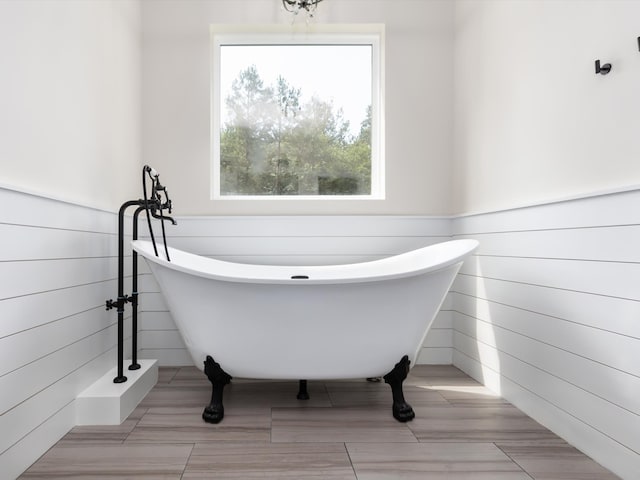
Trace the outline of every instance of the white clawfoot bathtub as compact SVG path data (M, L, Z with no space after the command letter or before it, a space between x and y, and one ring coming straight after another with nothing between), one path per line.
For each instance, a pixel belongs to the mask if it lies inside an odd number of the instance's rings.
M479 244L474 240L456 240L433 245L380 260L355 264L327 266L275 266L232 263L200 256L169 248L170 262L159 247L157 257L149 241L132 241L133 249L145 258L159 285L169 309L196 366L201 368L209 354L231 376L261 379L334 379L379 377L390 371L402 357L407 356L410 363L414 363L429 329L463 261Z

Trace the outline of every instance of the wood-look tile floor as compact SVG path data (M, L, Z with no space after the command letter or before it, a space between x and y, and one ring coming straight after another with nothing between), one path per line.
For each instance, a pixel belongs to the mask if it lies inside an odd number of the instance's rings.
M309 401L296 400L297 382L274 382L235 380L224 391L225 418L219 425L202 422L201 413L210 398L210 384L202 372L193 367L160 369L159 382L123 424L118 426L75 427L19 478L130 479L327 479L364 480L375 479L606 480L618 478L453 366L419 366L414 368L405 382L405 398L414 408L417 417L410 423L398 423L391 416L391 393L389 385L362 380L309 382Z

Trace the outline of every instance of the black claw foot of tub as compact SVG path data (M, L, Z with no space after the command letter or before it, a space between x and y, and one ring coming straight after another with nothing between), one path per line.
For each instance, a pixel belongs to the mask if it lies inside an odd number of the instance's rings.
M394 367L393 370L383 377L386 384L389 384L392 390L393 402L392 411L394 418L400 422L407 422L415 418L415 414L411 406L405 401L402 388L402 385L408 374L410 367L410 362L406 354Z
M310 397L307 390L307 380L299 380L299 391L296 398L299 400L308 400Z
M224 409L222 401L224 387L231 382L232 377L223 370L220 366L211 356L207 356L204 365L204 372L212 385L212 395L210 404L203 411L202 417L205 422L217 424L224 418Z
M392 410L393 415L395 419L402 423L410 421L415 418L415 413L410 405L405 402L399 403L394 403Z
M213 405L209 405L203 410L202 417L205 422L215 424L219 423L224 417L224 409L223 405L219 405L215 406Z

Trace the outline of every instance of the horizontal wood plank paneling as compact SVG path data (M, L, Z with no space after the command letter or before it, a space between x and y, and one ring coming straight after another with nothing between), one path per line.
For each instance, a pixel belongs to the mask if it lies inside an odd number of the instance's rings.
M416 364L431 365L449 365L453 363L453 352L451 347L442 348L438 347L423 347L420 352Z
M513 381L519 382L526 388L542 395L561 409L571 413L602 433L621 442L636 451L640 450L640 438L635 433L640 430L640 417L635 412L637 408L637 399L634 394L640 387L640 379L602 364L575 355L553 346L533 340L521 334L487 323L474 321L472 317L459 316L459 329L455 334L462 334L482 344L486 351L493 351L488 357L496 359L492 366L506 376L505 366L519 362L527 365L529 369L536 369L536 375L547 380L537 384L530 383L530 377L518 373L508 377ZM558 392L555 387L551 388L550 384L562 386Z
M637 318L640 318L640 302L599 295L593 295L588 293L557 289L546 286L534 285L466 275L462 274L456 278L453 288L456 292L474 296L481 299L489 299L494 302L513 306L571 322L575 322L603 330L633 337L637 337Z
M453 363L500 392L509 400L624 478L635 478L640 472L640 440L636 433L640 428L640 368L636 353L640 347L640 256L636 247L640 238L640 215L629 204L640 200L640 191L629 191L620 193L492 213L455 218L453 222L453 238L475 238L481 243L472 260L465 263L453 287Z
M464 371L473 372L474 378L485 378L489 384L493 381L498 383L504 397L518 403L520 409L525 411L540 423L565 439L582 439L582 442L571 441L571 443L582 448L585 443L597 444L599 448L596 459L600 464L613 463L618 464L617 474L626 479L632 479L637 478L637 470L630 461L634 453L624 446L599 432L587 424L557 407L535 391L527 390L518 381L514 381L500 372L492 370L485 362L477 357L473 358L465 355L463 351L476 352L476 340L471 338L462 339L460 334L454 333L454 344L457 348L453 351L454 364ZM624 467L624 471L620 471L620 466ZM487 356L487 351L482 353Z
M450 238L450 219L446 217L394 216L349 216L335 215L327 216L313 216L234 216L212 217L205 216L175 217L179 225L166 227L167 235L171 237L196 237L200 236L209 237L317 237L388 236L392 237L405 236L432 236Z
M74 402L77 395L115 365L116 314L105 310L105 299L116 296L116 240L117 216L112 213L0 188L0 203L11 208L0 209L0 392L0 472L14 476L34 461L71 427L75 418Z
M182 349L186 348L178 329L173 329L161 330L155 329L153 330L145 330L140 332L139 341L139 347L144 350L153 349L171 349L175 348Z
M46 259L94 258L108 256L112 257L117 254L115 236L101 232L81 231L66 229L58 229L50 227L39 227L33 226L0 224L0 239L1 237L0 261L20 261L24 260L31 261L39 259L39 255L43 254L42 245L47 244Z
M640 290L636 287L640 282L640 264L633 263L562 259L484 256L477 256L478 262L465 262L459 273L485 278L498 279L513 282L543 286L556 289L567 290L625 299L640 300Z
M106 331L94 334L85 341L76 343L58 352L2 377L0 385L4 393L1 405L2 413L0 420L0 427L4 433L0 441L0 452L4 452L18 439L42 423L52 414L65 405L74 401L76 396L100 377L86 378L87 383L67 385L65 380L69 375L74 374L98 358L115 357L113 343L116 328L112 327ZM59 386L60 381L67 386L63 389ZM78 373L80 379L85 376Z
M47 356L67 346L83 340L93 334L111 326L115 323L115 319L102 306L96 309L92 309L54 321L43 324L38 327L22 331L16 334L0 339L0 378L7 374L39 359Z
M354 216L271 216L261 217L177 217L178 226L165 225L169 245L197 254L234 262L291 265L316 265L341 264L374 260L450 239L450 219L438 217ZM142 261L139 269L141 350L140 355L144 358L158 358L161 365L175 365L170 361L186 361L191 364L190 355L179 352L185 348L148 267ZM433 331L427 338L419 358L422 363L450 363L452 358L452 322L450 312L450 301L447 300L433 327ZM141 238L148 237L146 223L140 223ZM160 227L154 223L156 238L160 236Z
M377 259L404 252L442 241L441 237L345 237L320 236L316 237L216 237L209 238L199 237L190 238L176 237L170 239L171 246L200 255L224 260L250 262L259 261L263 264L299 264L303 262L315 264L329 264L333 262L346 263Z
M496 233L476 233L472 236L481 242L476 254L484 256L517 257L529 257L568 260L580 260L610 262L640 262L640 251L634 246L640 243L640 226L632 225L623 226L576 228L570 228L554 230L539 230Z
M159 364L176 366L183 365L188 366L193 365L193 361L186 349L182 348L146 348L144 349L139 349L139 353L138 358L145 359L153 359L157 360ZM195 365L201 368L202 368L202 365Z
M455 218L453 223L454 233L462 233L474 235L479 233L546 230L554 230L574 228L594 227L598 228L612 226L640 224L640 211L629 206L640 204L640 190L634 189L628 191L599 195L587 196L566 201L552 202L540 205L527 206L501 211L462 216Z
M105 303L105 293L115 296L117 286L116 279L106 281L87 284L74 287L52 290L0 300L0 338L15 334L27 330L32 329L44 324L71 316L81 312L103 307Z
M3 201L3 205L8 205L12 208L3 208L1 216L1 223L5 225L30 226L43 228L47 227L55 229L88 232L98 232L112 236L116 236L115 223L117 217L111 212L90 208L80 205L49 199L49 198L0 187L0 191Z
M555 396L549 397L549 389L556 389L558 395L562 395L565 390L563 382L558 382L552 377L543 375L536 369L516 358L509 362L504 362L496 371L490 366L493 350L484 344L478 344L477 340L454 332L454 364L465 371L473 372L475 378L485 378L489 384L494 381L499 383L503 397L512 399L512 403L517 403L522 410L543 425L569 441L575 446L584 450L589 444L598 446L598 451L590 456L603 465L616 464L614 468L607 467L626 480L637 479L637 466L633 460L636 454L626 446L586 423L576 416L553 403ZM465 355L462 351L475 352L473 357ZM522 377L528 379L527 387L522 381ZM548 387L538 390L538 384Z
M34 454L37 458L51 448L60 438L60 432L67 432L75 426L75 403L70 403L58 411L53 414L45 421L36 428L32 430L23 437L10 448L3 453L0 462L2 462L3 474L8 479L12 479L16 478L34 463Z
M634 353L638 346L638 339L588 326L575 322L571 322L510 306L468 296L460 296L456 302L456 311L494 327L498 327L514 332L543 344L550 345L584 358L640 377L640 364L636 361Z
M93 283L107 281L117 277L117 262L112 258L81 258L25 261L6 261L0 263L0 273L2 277L11 280L7 285L3 285L2 292L3 299L10 298L66 288L73 288Z

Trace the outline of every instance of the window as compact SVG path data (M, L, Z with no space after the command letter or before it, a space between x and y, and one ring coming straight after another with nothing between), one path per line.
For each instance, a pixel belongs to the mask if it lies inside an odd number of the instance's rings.
M212 30L213 51L212 100L212 195L214 199L384 199L382 116L383 85L380 47L382 34L381 26L333 27L333 31L292 33L291 27L250 33L214 26Z

